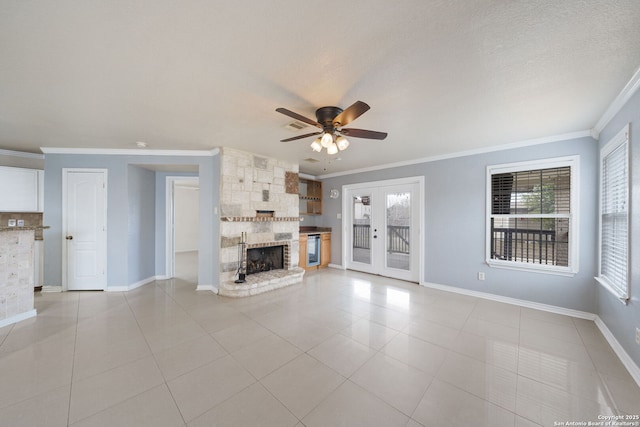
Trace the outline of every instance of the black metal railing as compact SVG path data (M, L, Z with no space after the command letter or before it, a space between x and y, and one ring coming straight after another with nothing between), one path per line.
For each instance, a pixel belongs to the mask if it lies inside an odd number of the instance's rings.
M560 242L556 242L556 232L553 230L535 230L504 228L492 228L491 251L491 258L496 259L540 264L555 265L567 265L561 260L567 257L560 257L559 251L564 245Z
M393 253L410 254L410 226L387 226L387 251ZM370 225L354 224L353 227L353 248L370 249Z

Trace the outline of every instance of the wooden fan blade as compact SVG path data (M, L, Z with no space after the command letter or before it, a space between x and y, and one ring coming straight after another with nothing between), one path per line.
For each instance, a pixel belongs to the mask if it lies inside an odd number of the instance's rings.
M298 136L285 139L284 139L279 142L288 142L300 139L306 138L310 136L313 136L321 134L323 132L313 132L315 133L311 133Z
M333 120L333 125L337 127L344 126L351 122L357 118L370 109L369 105L361 101L357 101L350 106L337 116Z
M368 130L349 128L351 129L341 129L340 131L344 136L360 138L374 139L378 140L382 140L386 138L388 134L384 132L380 132Z
M322 125L317 122L305 117L301 115L284 108L277 108L275 111L305 123L316 127L322 128Z

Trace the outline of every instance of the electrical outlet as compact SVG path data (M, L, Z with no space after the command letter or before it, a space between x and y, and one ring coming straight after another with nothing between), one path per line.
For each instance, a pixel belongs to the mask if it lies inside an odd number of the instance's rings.
M636 342L639 346L640 344L640 328L636 328Z
M8 226L11 227L15 227L16 225L16 220L14 219L9 219L8 222Z
M20 227L24 227L24 220L20 219L18 220L17 221L17 226Z
M479 279L477 280L484 281L485 279L485 273L483 272L478 272L477 278Z

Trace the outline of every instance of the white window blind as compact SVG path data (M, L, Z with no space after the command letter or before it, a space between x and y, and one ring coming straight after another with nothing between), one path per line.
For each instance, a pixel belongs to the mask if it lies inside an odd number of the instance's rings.
M602 148L601 155L601 192L600 215L600 257L598 281L623 301L629 298L628 262L629 220L629 190L628 125L622 131Z
M487 263L491 266L522 269L561 274L574 274L577 270L576 243L576 234L577 214L573 208L576 201L578 158L574 157L542 160L503 165L488 166L487 187L489 197L487 217Z

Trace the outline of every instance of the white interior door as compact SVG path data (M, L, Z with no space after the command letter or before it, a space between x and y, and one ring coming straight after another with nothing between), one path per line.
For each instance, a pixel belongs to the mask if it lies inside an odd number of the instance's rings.
M66 258L63 269L66 273L67 290L106 290L106 170L79 170L65 169L62 176L65 181L63 199L64 212L63 217L64 231L64 246Z
M422 221L421 196L421 179L376 182L345 187L345 210L343 214L346 219L346 268L410 281L419 282L421 271L420 260L422 244L420 236L420 225Z

